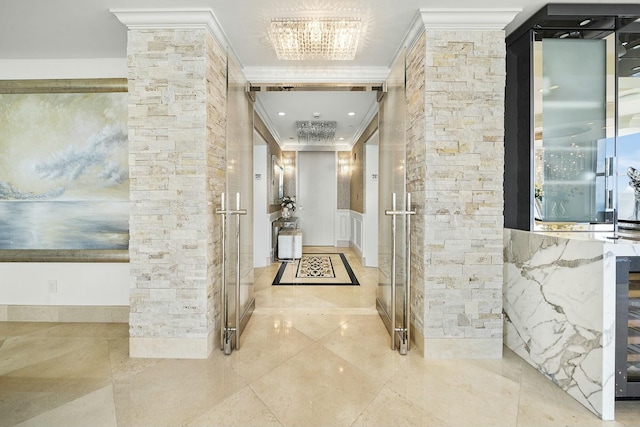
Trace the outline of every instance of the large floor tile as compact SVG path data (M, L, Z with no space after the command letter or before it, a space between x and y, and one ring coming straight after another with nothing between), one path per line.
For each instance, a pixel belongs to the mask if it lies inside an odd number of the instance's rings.
M49 411L43 413L24 422L17 424L17 427L39 427L43 426L52 427L84 427L88 426L97 427L116 427L117 423L115 407L113 399L113 387L109 385Z
M122 323L68 323L66 324L59 324L48 328L35 331L28 335L34 337L44 336L51 337L91 337L104 338L129 337L129 325Z
M312 289L308 286L273 286L268 289L255 293L256 307L262 308L302 308L300 307L330 309L336 306L316 295Z
M110 362L112 377L115 380L121 380L127 377L138 373L161 362L163 359L143 358L133 358L129 357L129 337L125 338L114 338L108 340Z
M267 427L281 427L282 425L273 414L255 394L251 388L245 387L244 389L224 400L202 415L187 424L187 427L205 427L216 426L239 427L252 427L256 426Z
M7 340L0 349L0 374L7 376L33 378L55 378L79 376L86 378L108 378L110 374L108 363L108 348L106 340L97 338L91 338L25 337L14 337Z
M315 341L319 340L328 334L338 329L354 316L353 315L344 313L340 314L310 313L304 313L296 312L291 315L292 323L293 327L303 333L310 338Z
M319 287L317 297L322 299L338 307L355 307L370 308L372 315L376 313L375 305L376 303L376 296L374 290L369 290L361 286L350 286L337 290L329 286Z
M618 420L613 422L606 422L602 421L573 398L527 363L523 362L522 384L518 412L518 420L517 427L555 426L588 427L599 427L604 426L621 427L625 425ZM640 425L640 417L634 421L635 425Z
M408 361L399 368L389 383L389 388L444 422L451 425L496 426L512 426L516 423L519 389L520 389L519 376L511 365L505 368L503 360L479 360L467 359L445 360L423 359L411 354Z
M215 351L210 358L205 360L165 360L139 373L114 382L114 393L119 427L134 426L180 426L190 421L247 385L231 367L223 355Z
M398 426L409 427L413 426L420 427L424 426L435 427L453 427L391 390L384 388L367 407L352 425L354 427L361 427Z
M407 361L407 357L400 355L398 351L390 350L390 336L378 314L365 316L355 316L343 324L336 330L324 337L320 342L326 348L363 370L377 376L385 381L389 379L399 367Z
M640 402L636 400L634 401L617 401L615 407L615 417L616 421L622 424L626 427L635 427L640 425Z
M10 337L15 336L24 336L36 332L50 329L61 324L57 323L41 322L0 322L0 336Z
M321 346L317 344L299 354L250 385L258 396L285 426L350 426L382 387L383 383Z
M0 350L2 361L3 375L0 375L0 426L11 425L27 420L67 404L87 394L109 385L111 381L108 359L108 349L106 341L93 338L41 338L37 341L31 337L15 337L10 339L8 347ZM6 358L6 353L13 353L13 357ZM46 351L49 354L39 354Z
M253 381L272 370L299 352L313 344L313 340L298 330L293 325L293 315L264 315L254 314L250 320L241 338L240 345L240 350L234 352L227 358L235 370L248 382Z

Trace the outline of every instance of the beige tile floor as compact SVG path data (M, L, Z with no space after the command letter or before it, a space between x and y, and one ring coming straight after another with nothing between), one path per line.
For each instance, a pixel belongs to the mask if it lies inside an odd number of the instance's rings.
M349 288L270 286L278 265L256 270L256 311L243 336L241 349L227 357L217 350L206 360L129 359L127 324L0 323L0 426L407 426L640 426L640 402L617 402L615 422L602 422L506 348L502 360L425 360L412 353L404 357L390 350L386 331L374 310L376 270L362 267L350 251L347 256L363 286Z

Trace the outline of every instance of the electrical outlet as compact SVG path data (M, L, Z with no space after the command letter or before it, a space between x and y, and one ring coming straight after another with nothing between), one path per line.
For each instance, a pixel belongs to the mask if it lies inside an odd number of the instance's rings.
M57 293L58 289L57 284L57 280L51 279L49 280L48 281L48 289L49 293Z

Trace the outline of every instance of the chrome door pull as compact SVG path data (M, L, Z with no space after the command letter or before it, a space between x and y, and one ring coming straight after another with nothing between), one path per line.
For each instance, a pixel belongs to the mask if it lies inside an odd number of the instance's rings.
M395 334L398 333L400 340L400 353L405 354L410 348L410 286L411 282L410 267L411 250L410 239L410 220L411 216L416 214L415 210L411 210L411 194L407 192L406 199L406 210L396 210L396 193L392 193L392 210L385 210L385 215L392 216L392 242L391 265L391 322L392 326L391 341L391 349L395 351ZM406 285L405 298L403 302L405 310L402 319L402 324L400 328L396 327L396 245L396 216L400 215L406 216L406 243L407 251L405 263L406 273Z
M240 215L246 215L248 210L240 208L240 193L236 193L236 210L226 209L225 198L225 193L221 193L221 209L216 209L216 213L222 215L222 288L221 293L223 318L221 324L221 348L225 354L230 354L232 349L231 343L234 334L236 334L236 342L235 349L239 350L240 346L240 342L238 334L240 321ZM236 273L235 282L236 286L235 299L235 327L230 327L228 323L228 306L226 296L227 291L226 280L226 223L228 215L235 215L237 223L236 228L236 247L237 251L236 258Z

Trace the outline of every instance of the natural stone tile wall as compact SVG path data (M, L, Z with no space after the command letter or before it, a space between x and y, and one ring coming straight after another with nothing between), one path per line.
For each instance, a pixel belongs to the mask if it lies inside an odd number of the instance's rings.
M419 214L414 221L412 268L416 317L423 313L423 332L425 339L458 338L483 346L480 340L495 339L495 344L482 347L485 354L500 355L502 334L502 279L503 189L505 46L503 31L456 31L428 29L422 39L413 47L408 59L408 86L407 93L409 110L408 145L408 184ZM464 351L464 344L458 343L455 351ZM424 80L421 62L424 55ZM420 318L414 320L420 328ZM424 282L424 293L419 292ZM424 133L424 144L420 141Z
M129 77L129 124L131 196L130 241L131 288L130 338L174 338L206 340L219 311L219 297L213 289L219 289L220 266L219 223L214 217L212 196L222 191L225 177L225 89L226 85L225 54L205 29L177 29L137 30L129 30L128 47Z

